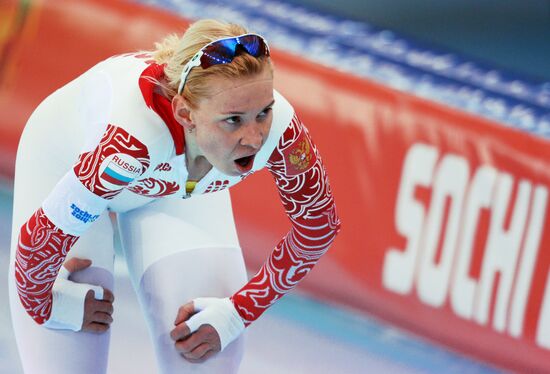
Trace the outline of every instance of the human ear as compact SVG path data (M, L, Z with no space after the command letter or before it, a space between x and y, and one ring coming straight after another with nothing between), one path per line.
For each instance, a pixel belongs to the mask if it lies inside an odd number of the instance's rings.
M192 122L190 105L184 97L180 95L176 95L172 100L171 105L172 103L172 109L174 117L178 123L184 127L184 129L188 131L192 130L196 126Z

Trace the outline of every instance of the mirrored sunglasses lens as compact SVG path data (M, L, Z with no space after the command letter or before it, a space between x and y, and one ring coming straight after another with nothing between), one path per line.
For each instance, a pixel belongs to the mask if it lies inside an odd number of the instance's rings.
M201 58L201 65L203 68L207 68L213 65L229 63L232 61L235 56L235 49L237 45L236 41L233 39L228 39L219 41L208 46L203 50L203 55Z
M259 36L253 35L247 35L239 38L240 44L246 49L249 54L255 57L259 57L259 56L267 54L266 51L267 51L266 46L263 40Z

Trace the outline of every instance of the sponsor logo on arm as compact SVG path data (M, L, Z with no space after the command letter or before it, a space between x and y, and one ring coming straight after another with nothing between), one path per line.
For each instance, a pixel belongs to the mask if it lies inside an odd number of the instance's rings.
M84 223L91 223L95 221L99 218L100 215L94 215L80 208L73 203L70 207L71 209L71 215L80 221Z

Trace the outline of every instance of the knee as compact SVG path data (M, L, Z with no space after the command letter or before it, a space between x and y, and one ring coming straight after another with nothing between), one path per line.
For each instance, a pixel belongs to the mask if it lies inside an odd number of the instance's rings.
M240 337L231 343L222 351L212 356L204 362L200 363L192 363L188 361L176 351L173 341L169 339L165 341L170 340L169 346L156 346L157 358L160 372L164 374L183 372L203 373L208 374L229 374L238 373L241 362L244 354L246 334L242 334Z

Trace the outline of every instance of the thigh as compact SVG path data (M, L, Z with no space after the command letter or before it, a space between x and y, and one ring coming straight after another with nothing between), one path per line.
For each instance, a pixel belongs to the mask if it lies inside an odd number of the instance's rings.
M178 354L169 335L180 306L196 297L226 297L231 295L246 282L246 273L241 250L237 238L231 208L229 194L222 192L188 200L174 201L159 201L147 207L119 216L119 224L123 245L132 279L147 320L161 373L191 372L212 373L230 373L237 372L242 356L244 340L243 336L231 344L221 353L202 364L191 364Z
M194 364L188 362L178 354L170 337L170 332L174 327L174 321L180 306L197 297L225 297L229 296L242 286L246 280L245 270L240 250L233 248L203 248L181 252L168 256L149 266L141 278L138 294L148 324L158 363L160 372L165 374L194 372L192 373L225 374L237 373L242 358L244 347L244 335L227 346L223 352L217 354L204 363Z
M25 373L104 373L106 369L109 338L109 333L97 334L56 330L50 330L36 324L24 310L19 300L14 279L14 262L20 228L38 208L57 182L68 170L66 166L47 157L46 148L36 138L31 125L22 139L19 147L14 185L14 197L9 275L10 306L14 331L20 356ZM68 255L92 259L91 267L73 275L73 280L95 284L112 289L113 283L113 229L108 213L104 213L80 239L70 251Z

